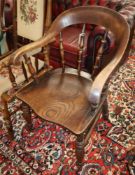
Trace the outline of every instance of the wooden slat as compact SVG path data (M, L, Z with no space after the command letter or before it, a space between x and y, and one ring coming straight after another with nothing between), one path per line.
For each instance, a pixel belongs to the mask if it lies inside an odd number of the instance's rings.
M99 47L95 61L95 62L92 73L92 78L93 78L99 73L101 66L100 67L101 63L101 59L103 55L104 49L104 47L106 43L106 39L108 32L109 31L106 31L103 38L102 38L100 47Z
M84 48L85 34L86 26L84 23L81 34L79 36L79 42L78 40L79 50L78 63L78 75L80 75L81 68L82 58Z
M30 57L28 57L25 53L24 57L26 64L28 67L29 73L30 73L32 78L36 81L38 82L37 78L36 77L36 72L32 64Z
M39 71L39 62L38 58L35 57L35 63L36 73L40 72Z
M25 79L28 83L28 80L29 82L27 72L23 61L22 64L22 68Z
M50 65L49 58L49 50L50 48L48 44L47 46L45 46L43 47L44 61L44 68L47 68L48 69Z
M59 36L59 40L60 44L59 42L60 50L61 59L62 67L62 72L66 71L65 70L65 65L64 52L63 42L62 33L60 32Z
M16 91L18 88L15 77L12 71L11 65L7 65L8 70L9 74L9 78L11 83L14 90Z

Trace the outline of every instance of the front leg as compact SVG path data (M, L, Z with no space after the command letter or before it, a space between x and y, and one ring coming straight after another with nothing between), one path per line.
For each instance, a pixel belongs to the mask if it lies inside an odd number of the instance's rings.
M79 168L81 168L83 164L84 154L84 135L82 134L77 136L76 145L76 150L77 164Z
M23 116L27 123L27 126L29 130L31 129L32 125L31 114L29 106L25 103L23 101L21 108L23 112Z
M8 102L10 97L9 96L7 93L3 93L1 96L1 98L3 106L4 107L2 112L3 112L4 119L7 124L8 134L9 132L10 137L13 138L13 131L11 119L10 112L8 110Z
M103 104L102 109L103 118L108 120L109 114L108 105L107 98L106 98Z

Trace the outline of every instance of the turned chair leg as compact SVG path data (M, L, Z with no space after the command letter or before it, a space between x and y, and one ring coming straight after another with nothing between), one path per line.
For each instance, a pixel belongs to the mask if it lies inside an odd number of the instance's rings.
M107 98L106 98L102 107L102 111L103 117L104 118L108 120L109 114L108 105Z
M27 126L30 131L32 126L31 114L29 106L25 103L23 101L21 108L23 112L23 116L27 123Z
M78 135L76 141L76 150L77 164L79 168L81 168L83 164L82 161L83 163L84 155L84 135L82 134L80 135Z
M7 127L8 132L11 138L13 138L13 131L11 119L10 112L8 110L8 98L9 98L8 94L4 93L3 93L1 97L2 103L4 107L3 111L4 119L6 122L8 126Z

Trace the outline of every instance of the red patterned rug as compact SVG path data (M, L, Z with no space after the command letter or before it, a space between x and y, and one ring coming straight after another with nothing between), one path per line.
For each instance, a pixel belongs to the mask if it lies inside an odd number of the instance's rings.
M135 146L135 75L135 55L133 49L130 53L130 57L114 76L110 82L109 95L108 93L109 109L110 113L108 121L102 118L102 115L93 130L91 137L88 144L85 148L85 154L84 165L81 172L77 173L76 160L74 146L75 148L75 136L61 127L44 121L33 114L32 117L32 132L28 131L25 125L25 121L22 116L22 112L18 111L15 115L12 116L12 124L14 127L14 140L10 140L6 131L5 125L1 113L0 116L0 175L28 175L74 175L78 174L83 175L129 175L130 173L127 164L131 157L127 153L129 149ZM20 102L16 100L8 107L13 111ZM135 174L134 170L131 171Z

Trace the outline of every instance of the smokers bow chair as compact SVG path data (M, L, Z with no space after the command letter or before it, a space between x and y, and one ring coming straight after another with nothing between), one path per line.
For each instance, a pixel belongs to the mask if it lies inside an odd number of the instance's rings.
M123 17L113 10L104 7L90 6L92 7L85 6L83 7L77 7L66 11L58 16L51 26L46 35L39 40L22 47L12 54L10 58L9 64L20 64L22 60L21 56L36 48L48 45L56 36L60 34L61 68L54 69L53 70L49 64L49 60L47 60L44 69L36 72L29 61L27 61L29 70L31 74L31 78L27 78L23 85L19 88L10 71L10 78L16 92L10 96L5 96L8 103L14 96L23 101L23 108L24 116L30 117L28 109L31 108L39 116L45 120L60 125L64 127L76 135L76 151L77 163L80 167L83 161L85 144L89 138L91 131L99 117L99 113L102 111L104 116L108 116L107 101L107 90L108 80L125 57L128 49L128 44L130 36L130 32L129 27ZM82 33L80 33L78 50L79 54L78 63L78 69L69 68L64 65L64 50L62 42L62 30L71 25L84 24L89 23L96 25L104 26L106 30L105 34L98 52L92 74L91 75L83 70L81 70L81 58L84 44L85 34L85 25ZM105 44L106 35L108 32L112 33L115 40L115 45L108 59L104 60L102 57L103 48ZM10 116L5 104L5 113L9 118ZM26 71L24 71L26 78Z

